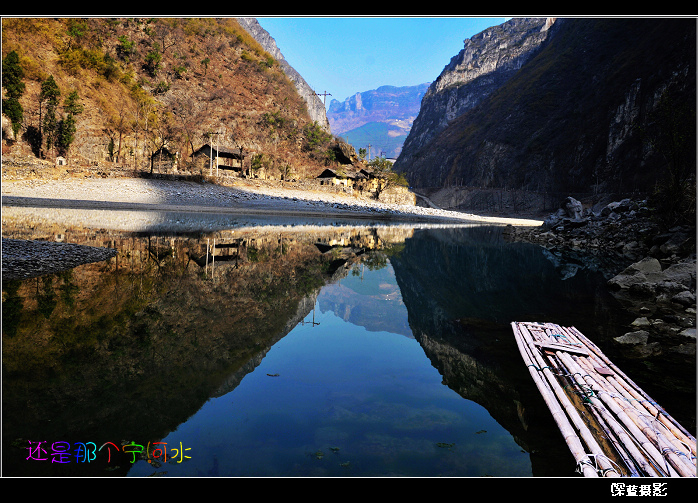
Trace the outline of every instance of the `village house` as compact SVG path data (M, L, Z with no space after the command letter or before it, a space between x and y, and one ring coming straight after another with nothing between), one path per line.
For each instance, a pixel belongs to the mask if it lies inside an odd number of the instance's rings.
M192 154L192 160L207 158L206 164L218 169L228 171L240 176L244 175L243 163L245 155L242 148L214 147L212 148L209 144L205 144Z
M372 170L366 168L362 168L359 173L362 177L357 179L357 188L364 192L369 192L373 193L377 192L381 190L385 184L385 180L378 178Z
M343 186L349 188L353 188L354 182L353 176L346 170L335 170L327 167L317 178L321 185Z
M161 147L161 148L153 152L150 157L151 165L151 172L163 173L173 172L177 173L179 154L179 152L172 152L166 147Z
M338 170L327 168L317 177L321 185L325 185L342 186L363 192L374 193L379 191L384 186L384 181L376 176L372 170L364 168L357 170L345 168Z

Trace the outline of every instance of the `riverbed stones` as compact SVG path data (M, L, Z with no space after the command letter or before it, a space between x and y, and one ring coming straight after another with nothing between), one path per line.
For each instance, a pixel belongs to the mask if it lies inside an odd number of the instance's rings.
M23 279L62 272L84 264L107 260L117 255L117 250L113 249L67 243L2 238L2 281Z
M696 304L696 297L694 293L688 290L685 290L673 296L671 300L676 303L680 304L680 305L688 307L692 306Z
M656 341L650 343L650 332L643 330L637 330L639 331L630 332L614 339L618 343L627 347L633 356L639 358L644 358L661 354L662 350L660 343Z
M655 258L651 257L647 257L637 262L632 264L620 273L608 281L608 285L614 289L629 289L637 286L637 292L642 292L650 288L642 286L658 282L661 278L661 274L662 270L660 262Z
M652 218L652 212L645 200L624 199L608 203L599 203L583 210L582 218L575 220L562 204L558 211L547 217L542 227L530 229L523 228L513 229L509 235L510 239L536 243L544 247L545 251L559 257L557 267L563 267L565 256L575 263L593 263L593 255L604 256L604 270L610 291L634 317L627 327L628 332L614 341L635 357L641 358L658 355L666 352L695 355L695 340L696 312L696 276L695 227L684 225L663 229ZM619 262L607 259L617 257Z
M636 327L645 327L650 326L650 322L647 317L639 317L634 320L631 324L631 326Z
M623 335L615 338L616 341L622 344L646 344L649 338L649 332L643 330L639 330L634 332L630 332Z
M649 296L654 295L663 300L673 300L682 305L688 307L695 302L696 265L695 258L682 261L671 265L664 269L659 261L652 257L647 257L633 264L608 281L609 287L614 290L626 290L632 296Z
M568 217L572 219L577 220L581 219L583 215L583 206L581 202L572 197L567 197L564 203L564 208Z
M680 332L680 336L688 338L695 340L696 338L696 328L687 328Z

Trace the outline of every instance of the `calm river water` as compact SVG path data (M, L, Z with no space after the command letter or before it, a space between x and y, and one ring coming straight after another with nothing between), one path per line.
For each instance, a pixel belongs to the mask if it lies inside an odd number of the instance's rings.
M118 256L106 262L84 265L64 273L3 283L3 476L323 477L507 477L576 477L574 461L520 357L509 325L511 321L548 321L579 328L676 418L695 426L695 358L684 373L670 357L642 362L624 354L612 338L627 332L632 319L606 289L607 275L596 261L556 256L537 246L506 242L502 227L479 225L444 228L367 225L226 227L210 231L130 232L25 223L15 226L3 224L3 236L54 240L117 248ZM675 375L671 385L656 376Z

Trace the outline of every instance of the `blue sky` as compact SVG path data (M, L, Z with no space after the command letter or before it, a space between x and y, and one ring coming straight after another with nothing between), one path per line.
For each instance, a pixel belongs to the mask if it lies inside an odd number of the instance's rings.
M465 17L257 17L258 22L274 39L285 58L317 93L331 93L326 98L327 107L332 99L343 101L353 94L378 88L383 85L408 86L434 81L449 62L463 47L465 40L489 27L503 23L507 18Z

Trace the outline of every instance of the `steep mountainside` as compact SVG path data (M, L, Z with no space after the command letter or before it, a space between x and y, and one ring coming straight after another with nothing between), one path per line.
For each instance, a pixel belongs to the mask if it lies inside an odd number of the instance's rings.
M330 124L328 120L323 102L320 98L310 86L303 78L285 59L283 55L277 46L273 37L265 30L259 24L255 18L235 18L255 39L280 65L284 72L295 85L299 93L306 102L308 108L308 112L312 120L317 122L325 131L330 132Z
M457 117L474 107L484 99L503 86L540 48L550 35L549 28L554 25L554 20L545 18L523 19L515 18L503 24L492 27L464 41L464 48L452 59L439 76L429 87L423 100L419 114L405 143L401 161L406 162Z
M371 146L371 158L381 154L389 158L397 157L415 118L419 112L422 99L430 83L426 83L415 86L382 86L374 90L357 93L341 102L332 100L327 114L333 133L340 136L357 149Z
M682 177L695 171L696 19L646 19L582 19L532 20L516 19L487 30L465 42L465 49L451 61L429 90L394 169L405 173L413 186L427 187L456 185L548 191L593 192L650 191L668 167L683 166ZM680 133L682 144L661 145L674 132Z
M53 77L60 92L56 105L57 120L66 117L65 99L75 90L84 109L76 115L75 136L66 155L69 165L112 166L148 168L150 155L161 147L179 154L179 168L194 171L190 155L209 140L216 131L219 147L244 148L246 167L265 168L266 173L276 177L290 172L302 177L319 173L331 158L327 153L332 140L331 135L314 125L305 101L285 72L290 70L270 54L233 18L109 19L4 18L2 26L2 60L14 50L23 69L25 89L19 101L24 109L24 120L14 141L3 127L3 156L42 159L52 163L58 153L56 146L47 144L46 114L48 101L40 99L42 87Z

